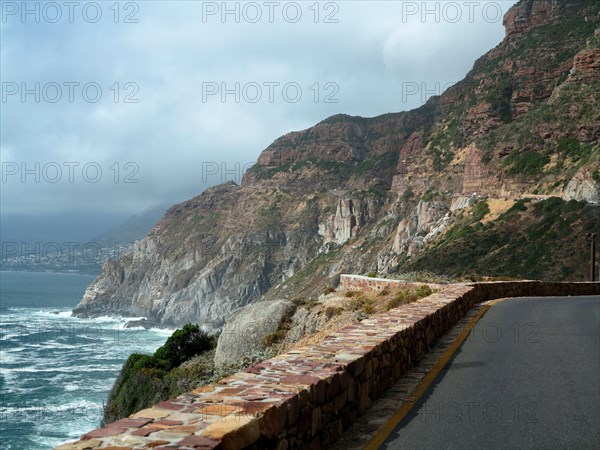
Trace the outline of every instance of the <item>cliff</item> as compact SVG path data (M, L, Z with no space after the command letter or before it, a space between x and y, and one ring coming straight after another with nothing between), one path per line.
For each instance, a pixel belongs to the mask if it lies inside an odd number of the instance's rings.
M226 317L237 308L259 299L311 297L336 280L341 272L391 274L408 270L422 270L459 275L474 274L580 280L586 276L587 242L577 237L600 226L598 203L600 152L600 3L586 0L521 0L505 16L506 37L499 45L477 60L466 78L416 110L369 118L335 115L309 129L284 135L263 151L240 185L229 183L211 188L195 198L172 207L153 230L120 260L106 263L102 275L91 284L73 314L89 317L107 314L143 316L163 324L199 323L208 330L220 330ZM507 264L508 255L524 246L523 264ZM526 239L521 242L499 232L508 224ZM451 248L455 263L439 260ZM545 252L531 250L545 241ZM486 244L475 249L469 244L476 241ZM519 200L524 196L534 199L530 204ZM547 246L548 238L559 244Z

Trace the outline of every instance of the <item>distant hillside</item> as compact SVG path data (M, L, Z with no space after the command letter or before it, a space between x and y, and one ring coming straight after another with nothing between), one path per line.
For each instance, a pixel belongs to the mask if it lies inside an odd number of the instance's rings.
M161 205L149 209L137 215L132 216L125 222L93 239L93 241L97 243L102 247L112 247L115 243L124 244L131 243L137 240L143 239L164 214L169 207L165 205Z

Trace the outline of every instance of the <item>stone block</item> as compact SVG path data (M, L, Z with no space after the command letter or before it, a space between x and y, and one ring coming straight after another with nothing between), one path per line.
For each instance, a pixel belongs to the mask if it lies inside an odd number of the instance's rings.
M223 419L208 426L200 431L200 436L217 441L221 441L223 450L238 450L250 445L257 441L260 435L259 424L258 419L247 416L240 416L232 413L232 415L223 417Z

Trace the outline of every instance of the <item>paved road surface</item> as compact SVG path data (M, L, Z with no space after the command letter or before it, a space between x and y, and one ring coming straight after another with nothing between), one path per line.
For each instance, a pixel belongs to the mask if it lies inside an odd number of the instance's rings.
M494 304L475 326L466 340L422 397L380 448L393 450L424 449L600 449L600 297L595 296L556 298L552 297L511 299Z

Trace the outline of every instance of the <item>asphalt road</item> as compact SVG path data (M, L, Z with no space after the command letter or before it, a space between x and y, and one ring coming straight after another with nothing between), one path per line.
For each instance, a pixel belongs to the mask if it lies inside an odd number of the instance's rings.
M600 297L595 296L557 298L553 297L509 299L493 305L474 327L465 341L428 389L380 448L393 450L424 449L600 449Z

